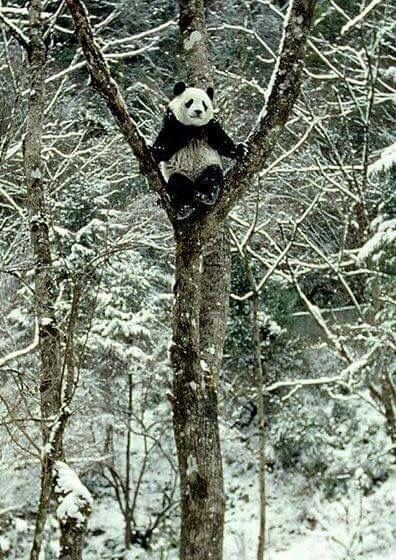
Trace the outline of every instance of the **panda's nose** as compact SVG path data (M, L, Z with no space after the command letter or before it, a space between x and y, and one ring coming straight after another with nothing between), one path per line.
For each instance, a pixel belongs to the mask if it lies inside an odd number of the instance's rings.
M200 109L196 110L195 109L195 114L196 116L200 116L202 114L202 110L198 110Z

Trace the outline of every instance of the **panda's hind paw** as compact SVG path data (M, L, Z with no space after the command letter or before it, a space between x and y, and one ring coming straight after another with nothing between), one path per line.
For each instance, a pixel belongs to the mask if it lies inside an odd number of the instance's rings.
M210 192L201 192L199 191L195 193L195 197L200 203L205 205L208 206L213 206L216 202L218 198L220 190L220 187L217 185L215 185Z
M181 221L185 220L191 216L195 209L194 206L188 205L190 204L186 204L179 207L175 213L175 217L176 221Z

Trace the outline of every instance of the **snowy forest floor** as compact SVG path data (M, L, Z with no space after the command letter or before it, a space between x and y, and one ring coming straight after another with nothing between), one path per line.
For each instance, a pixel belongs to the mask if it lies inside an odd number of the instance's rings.
M295 471L275 469L267 474L267 560L390 560L395 558L396 474L392 469L386 480L376 483L368 489L363 470L358 468L343 489L335 498L329 499L320 485ZM256 556L258 525L257 521L259 504L258 499L257 473L254 452L256 445L253 426L242 434L239 430L222 425L222 429L227 505L224 559L253 560ZM124 521L114 497L104 489L100 493L92 482L88 485L95 498L84 555L85 560L103 559L142 560L175 560L179 557L176 545L178 528L177 503L155 536L152 550L148 552L136 545L126 553L123 544ZM9 504L8 524L0 529L0 558L27 560L33 527L35 476L30 472L28 478L10 472L2 474L1 494L2 502ZM159 461L147 477L143 487L139 509L146 513L155 508L154 502L159 499L158 490L169 478L168 465ZM57 524L53 516L47 524L47 539L41 555L42 560L54 560L57 556ZM364 424L382 420L364 404L358 407ZM351 460L352 446L346 446L338 455L339 464L333 466L338 471ZM14 507L25 500L31 501L31 516L28 520L22 512L26 512L26 507ZM153 417L161 411L153 411ZM144 514L141 518L144 527Z

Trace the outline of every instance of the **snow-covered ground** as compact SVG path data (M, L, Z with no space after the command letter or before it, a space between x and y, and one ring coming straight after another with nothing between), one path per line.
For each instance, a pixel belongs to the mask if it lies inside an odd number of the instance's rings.
M347 474L345 486L332 498L326 496L323 483L310 479L296 468L283 470L274 460L274 469L266 474L267 505L267 535L266 560L390 560L396 558L396 472L390 468L385 476L368 485L361 456L354 472ZM224 424L221 429L227 502L224 560L255 560L258 532L259 495L258 491L255 429L241 431ZM126 555L123 542L124 521L111 490L102 489L101 493L92 481L88 486L94 497L93 510L90 518L84 560L178 560L177 542L178 526L177 500L165 521L156 532L151 553L135 545ZM5 508L20 503L7 526L0 527L0 559L27 560L32 537L34 505L32 489L37 484L22 473L1 473L0 495ZM160 454L153 459L147 472L139 499L136 521L143 528L147 527L151 515L158 510L162 490L172 474L169 464ZM359 416L362 433L371 425L372 443L386 454L383 418L364 403L355 406ZM47 542L39 560L53 560L57 559L58 539L55 517L47 528ZM355 440L333 451L337 464L332 477L342 467L355 463ZM134 436L134 476L143 451L139 438ZM150 410L146 419L149 423L159 413L162 403ZM268 449L269 454L277 456L275 451ZM30 518L26 518L25 511L30 511ZM173 445L170 434L169 442L162 443ZM339 430L345 429L340 423ZM25 499L29 506L23 505Z

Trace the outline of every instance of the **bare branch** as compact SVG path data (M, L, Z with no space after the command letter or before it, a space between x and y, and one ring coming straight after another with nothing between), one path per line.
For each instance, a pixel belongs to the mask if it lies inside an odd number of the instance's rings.
M30 42L28 38L24 34L13 22L6 17L0 11L0 20L7 26L9 30L12 35L25 50L29 53L30 51Z
M32 341L29 345L22 349L13 352L7 355L0 359L0 368L4 367L8 363L14 360L31 352L36 349L39 343L39 333L38 322L36 321L35 333Z
M315 0L294 0L290 5L280 49L280 55L274 69L269 88L269 94L265 105L259 116L258 122L248 138L248 154L244 161L232 168L228 174L224 191L217 205L212 213L207 216L204 230L210 230L213 224L221 222L227 215L231 209L242 197L249 187L255 174L262 170L288 118L292 108L299 94L304 56L307 38L313 19Z
M165 186L158 167L144 138L140 132L137 123L130 114L118 86L111 75L110 69L102 52L95 40L93 31L89 21L87 9L81 0L66 0L69 9L74 21L76 34L83 50L91 77L93 86L105 100L119 127L140 165L141 170L146 176L154 188L165 202L167 200Z
M345 34L352 28L361 21L367 16L369 12L382 2L384 0L372 0L369 5L368 5L354 18L350 20L342 27L341 31L341 35Z

